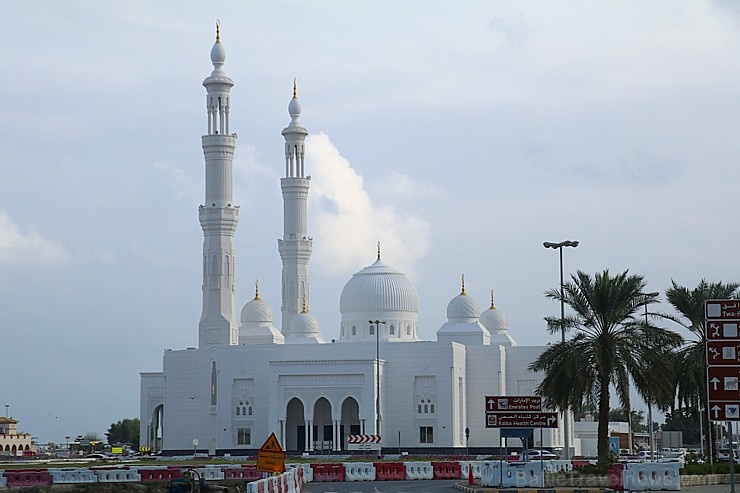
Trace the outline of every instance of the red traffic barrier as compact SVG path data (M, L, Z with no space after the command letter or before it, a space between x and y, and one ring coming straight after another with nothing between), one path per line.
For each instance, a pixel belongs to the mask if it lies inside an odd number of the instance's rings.
M249 481L261 479L262 474L256 470L256 465L250 466L247 465L236 468L223 468L225 480L245 480Z
M313 478L314 482L343 482L346 478L346 472L343 464L310 464L313 471Z
M573 468L577 469L578 468L582 468L590 465L590 461L587 459L572 459L571 462L573 466Z
M180 469L167 467L167 469L139 469L138 471L141 477L141 482L152 482L169 481L175 479L183 479L183 473Z
M374 464L376 472L376 480L388 481L389 480L406 480L406 468L404 464L400 462L376 462Z
M461 475L461 468L459 462L432 462L433 472L433 479L437 480L440 479L460 479Z
M52 485L53 479L50 473L45 469L30 469L28 470L5 470L4 475L7 481L7 487L43 486L47 486Z
M616 491L625 491L624 482L624 464L619 463L615 463L610 466L607 472L608 480L608 488L612 489Z

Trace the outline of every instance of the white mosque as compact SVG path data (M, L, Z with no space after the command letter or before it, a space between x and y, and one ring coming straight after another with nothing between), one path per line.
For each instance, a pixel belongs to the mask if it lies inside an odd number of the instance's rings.
M506 445L506 432L485 426L485 396L531 396L543 377L526 369L545 348L541 346L519 347L510 335L506 318L492 303L482 314L478 302L463 289L447 304L447 321L436 331L437 341L419 339L417 290L405 275L382 260L379 246L375 261L352 276L340 295L341 324L338 339L327 342L322 338L319 323L310 313L310 280L308 266L313 242L308 233L307 207L310 179L304 166L306 130L299 120L301 108L295 89L288 107L290 122L282 132L285 139L285 177L280 180L284 205L284 233L277 246L282 262L281 328L276 327L271 306L258 295L242 307L240 321L236 318L234 264L236 255L235 232L240 212L232 194L232 162L237 136L230 131L230 91L234 82L224 71L225 52L218 30L211 54L214 70L205 80L208 125L202 142L205 158L205 203L198 208L203 234L203 304L199 327L199 347L164 351L162 371L141 373L141 444L166 454L201 452L238 455L254 454L273 432L287 452L329 453L346 450L348 434L380 435L383 451L472 451L489 453ZM534 444L556 448L564 446L562 415L557 429L535 430ZM522 447L519 439L513 439L510 446Z

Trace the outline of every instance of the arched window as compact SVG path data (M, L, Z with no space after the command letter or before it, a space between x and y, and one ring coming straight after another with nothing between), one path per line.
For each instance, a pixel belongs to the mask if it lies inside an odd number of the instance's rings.
M434 404L431 404L430 407L430 412L433 413L435 412L435 408Z
M395 333L395 329L394 325L390 325L389 329L390 333L390 335L394 335Z
M240 414L240 408L238 405L236 408L236 415L239 416Z
M371 324L370 326L369 333L371 335L375 335L375 326Z
M428 404L424 404L424 413L428 413Z
M406 335L409 336L411 335L411 326L409 325L407 325L406 330Z
M352 335L355 336L356 334L356 326L352 326Z
M421 414L422 412L422 407L420 403L418 406L418 413Z

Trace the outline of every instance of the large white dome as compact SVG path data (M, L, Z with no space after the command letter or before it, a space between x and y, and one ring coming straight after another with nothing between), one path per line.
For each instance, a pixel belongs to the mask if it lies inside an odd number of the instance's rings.
M406 342L418 340L418 296L415 288L403 273L389 266L378 258L376 262L356 273L346 284L340 296L340 309L341 317L340 340L348 342L359 341L372 342L378 337L382 340L390 342ZM378 334L376 334L376 325L370 321L381 321Z
M361 312L408 311L418 313L418 296L415 288L403 273L385 264L382 260L378 259L376 262L356 273L346 284L341 294L340 301L340 311L342 315Z

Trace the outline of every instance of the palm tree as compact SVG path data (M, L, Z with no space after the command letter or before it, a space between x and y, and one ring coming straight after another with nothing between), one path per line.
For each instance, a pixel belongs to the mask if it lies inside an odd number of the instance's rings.
M679 408L704 409L704 429L711 430L711 423L707 411L707 394L706 381L707 377L705 339L706 334L705 315L705 301L712 299L731 299L737 297L740 283L707 283L703 278L693 291L679 285L672 279L672 285L665 293L668 301L682 317L678 317L668 314L661 315L679 324L688 330L696 337L688 342L678 352L676 363L676 373L678 377L675 383ZM706 451L713 451L711 431L706 436L707 446Z
M610 390L613 386L622 407L630 410L630 386L632 382L644 396L652 389L670 386L672 368L666 356L682 343L682 337L675 332L650 325L641 315L641 308L657 301L658 293L645 293L646 282L641 275L629 275L627 271L612 277L606 269L592 278L589 274L579 271L564 285L562 299L560 289L549 289L545 294L549 299L562 300L572 308L575 314L564 319L564 328L574 334L569 339L549 346L528 368L533 371L545 371L546 375L537 390L548 407L564 410L570 407L578 409L586 405L598 408L598 457L600 465L606 465L608 458L608 429ZM553 334L561 330L560 318L547 317L548 331Z

